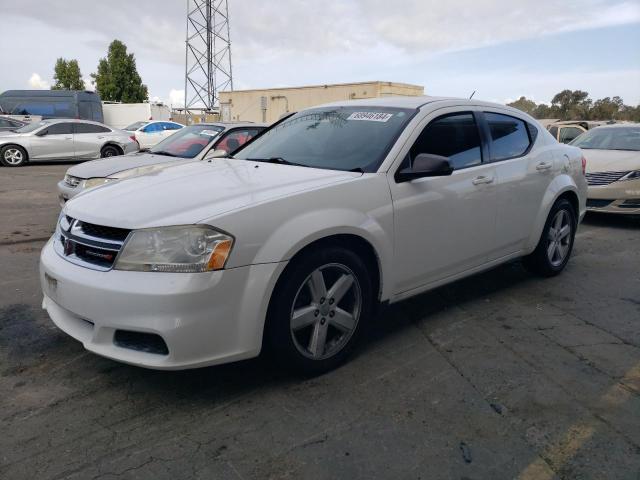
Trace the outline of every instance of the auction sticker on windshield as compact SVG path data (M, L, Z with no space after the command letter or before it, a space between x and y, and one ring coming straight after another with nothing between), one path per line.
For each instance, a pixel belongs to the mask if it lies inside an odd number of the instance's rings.
M220 133L218 131L212 130L202 130L200 133L200 134L208 136L216 136Z
M392 113L376 112L353 112L346 120L359 120L381 122L387 122L393 115Z

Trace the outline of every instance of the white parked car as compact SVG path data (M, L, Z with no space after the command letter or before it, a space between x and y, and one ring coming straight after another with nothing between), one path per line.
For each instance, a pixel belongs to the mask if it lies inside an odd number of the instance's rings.
M156 369L182 369L223 363L257 356L265 344L291 367L314 373L330 370L345 360L368 325L377 303L393 303L522 256L529 268L547 277L561 272L569 260L578 223L585 213L586 196L585 163L579 148L558 144L534 119L515 109L480 101L405 96L341 102L301 111L263 133L229 158L181 164L147 175L113 182L85 192L65 204L56 232L41 253L42 304L55 324L93 352L123 362Z
M59 199L61 205L86 189L90 188L123 178L153 171L161 164L207 159L211 158L221 150L229 153L235 150L265 129L267 125L244 122L230 122L228 123L200 123L185 127L148 150L121 157L97 160L76 165L68 169L64 177L57 185Z
M149 149L177 131L184 127L184 125L170 121L138 121L124 128L124 130L131 133L139 144L141 149Z
M60 119L51 119L27 124L12 132L0 132L0 163L5 166L12 167L22 166L31 161L50 160L88 160L121 155L137 151L139 145L127 132L110 128L103 124L96 122L84 120Z

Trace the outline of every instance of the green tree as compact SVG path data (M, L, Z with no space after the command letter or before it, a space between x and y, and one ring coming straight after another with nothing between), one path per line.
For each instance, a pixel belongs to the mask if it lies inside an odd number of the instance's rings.
M607 97L595 101L590 112L590 119L595 120L608 120L619 119L620 113L625 111L628 107L625 106L623 100L618 96L612 97L614 98Z
M519 99L506 105L520 110L528 114L532 115L535 110L536 110L537 106L534 101L530 100L523 96L522 95Z
M78 62L76 59L68 60L62 58L58 58L54 68L54 78L55 84L50 88L54 90L84 90L85 86Z
M588 97L589 96L588 92L577 90L573 91L568 89L562 91L554 96L552 100L552 107L558 112L558 117L562 120L574 120L587 119L591 108L592 102Z
M103 100L127 103L136 103L144 101L148 99L148 91L147 86L143 84L140 76L137 71L135 58L133 53L128 54L126 45L122 42L118 40L114 40L109 46L107 57L100 59L98 66L97 73L91 74L96 86L96 90Z

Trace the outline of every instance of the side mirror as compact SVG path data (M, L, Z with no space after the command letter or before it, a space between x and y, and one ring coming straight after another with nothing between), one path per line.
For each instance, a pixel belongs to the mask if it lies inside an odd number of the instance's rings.
M225 150L219 149L208 152L203 159L207 159L224 158L229 156L228 152Z
M42 130L41 130L34 134L37 136L40 137L46 136L48 133L48 132L46 128Z
M396 180L398 183L410 181L414 179L426 177L445 176L451 175L453 171L448 157L432 154L425 154L423 153L416 156L411 167L400 170L396 175Z

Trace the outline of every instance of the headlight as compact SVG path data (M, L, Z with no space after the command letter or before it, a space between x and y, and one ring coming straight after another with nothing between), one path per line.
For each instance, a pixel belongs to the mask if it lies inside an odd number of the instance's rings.
M619 181L634 180L640 179L640 170L635 170L637 171L632 171L623 177L619 179Z
M135 230L128 237L116 261L114 269L123 270L169 272L179 272L186 273L219 270L224 268L233 244L233 237L207 226L194 225L190 226L169 227Z
M91 188L105 184L114 180L116 179L108 178L91 178L83 181L81 185L81 189L86 189Z
M64 177L64 183L68 186L72 188L75 188L81 183L82 179L73 176L67 173Z

